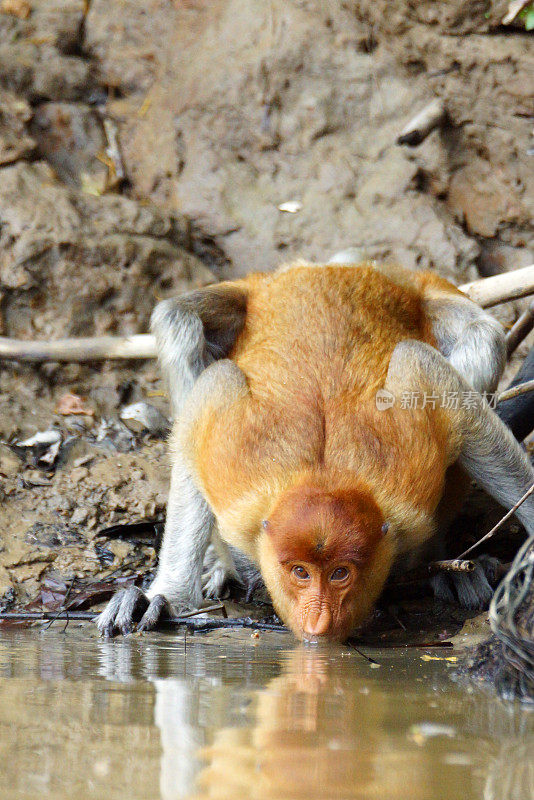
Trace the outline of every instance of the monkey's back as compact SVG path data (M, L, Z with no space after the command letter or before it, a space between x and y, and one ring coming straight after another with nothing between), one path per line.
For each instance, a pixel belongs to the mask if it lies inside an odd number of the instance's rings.
M342 395L358 400L371 395L383 384L392 352L398 341L409 338L432 341L429 326L423 310L421 295L408 271L397 272L395 281L369 264L356 267L341 266L302 266L285 269L271 275L252 275L247 280L249 290L245 327L231 356L247 376L252 396L283 402L289 390L301 398L327 400ZM406 282L399 282L399 274Z
M257 525L272 495L306 472L344 474L349 485L355 474L374 481L381 480L387 492L387 474L395 475L398 493L409 491L419 482L429 508L434 503L445 469L434 423L428 412L414 412L407 426L405 414L381 414L376 407L376 391L384 385L391 356L398 342L411 338L433 343L416 276L401 270L393 279L371 266L297 266L269 275L252 275L243 282L248 294L246 323L230 356L245 375L249 391L241 400L230 406L224 415L213 414L205 426L202 442L200 481L224 529ZM401 475L402 447L410 460L414 452L421 458L420 477L412 469ZM428 470L435 472L435 481L428 479Z

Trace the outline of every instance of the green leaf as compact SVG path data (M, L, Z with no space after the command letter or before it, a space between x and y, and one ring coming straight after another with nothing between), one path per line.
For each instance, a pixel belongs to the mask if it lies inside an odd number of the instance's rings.
M532 7L527 9L527 13L525 15L525 30L530 31L534 29L534 7Z

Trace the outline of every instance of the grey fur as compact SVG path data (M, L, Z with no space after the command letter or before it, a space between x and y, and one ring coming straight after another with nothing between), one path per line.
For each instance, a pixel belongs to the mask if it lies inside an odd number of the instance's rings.
M475 481L507 509L513 506L534 482L534 471L527 456L511 433L481 396L474 406L461 406L450 413L460 441L459 463ZM427 344L413 340L406 340L396 346L389 366L386 388L393 392L407 391L454 392L463 393L472 391L471 386L443 356ZM532 496L517 510L516 515L530 534L534 533L534 496Z
M204 559L210 541L214 543L218 556L212 567L213 580L209 586L213 589L223 585L229 577L235 576L236 572L227 546L217 534L214 515L198 488L194 476L194 467L187 462L184 445L188 439L190 429L207 403L214 410L218 404L222 407L241 392L246 391L246 381L243 374L232 361L224 359L210 365L200 374L182 405L181 415L176 422L173 434L174 463L172 472L165 530L160 554L157 574L147 593L149 599L157 595L163 595L173 608L198 607L202 601L202 576Z
M175 419L179 416L184 402L192 388L196 379L201 373L214 359L206 344L202 322L199 317L186 308L178 300L166 300L156 305L151 318L151 329L156 338L157 349L162 371L168 383L172 412Z
M437 341L439 351L476 391L481 393L494 391L502 374L506 361L506 352L505 333L500 323L469 299L461 296L447 296L437 298L433 296L424 302L425 312L432 322L432 329Z
M164 610L166 610L168 606L166 599L160 595L155 595L150 601L149 605L137 627L137 631L145 631L152 630L157 625Z
M245 322L247 298L246 294L238 289L221 284L183 295L179 298L162 301L154 309L151 319L151 329L156 339L158 354L163 374L168 382L174 419L178 419L184 403L198 377L211 363L228 356Z
M478 558L475 563L475 571L467 573L458 572L450 573L439 573L431 577L430 582L436 597L447 602L459 602L464 608L475 609L487 607L493 594L492 583L494 586L496 579L496 571L497 559L484 555Z
M459 408L450 412L460 443L458 462L475 481L507 509L512 507L534 482L534 471L527 456L508 429L484 400L480 396L476 405ZM471 392L471 386L455 367L432 347L419 341L407 340L396 346L390 364L385 387L394 393L404 391L451 392ZM479 558L474 572L463 574L458 572L448 576L434 576L431 581L436 595L445 600L454 600L453 585L460 603L469 608L481 608L487 605L492 594L484 562ZM515 513L530 534L534 533L534 496L531 496ZM476 361L468 361L467 352L474 359L473 343L477 337L468 332L463 341L467 343L463 353L457 343L453 344L450 352L458 352L460 364L476 365ZM471 368L470 375L475 384L484 386L486 381L492 380L498 363L497 358L492 368L478 373ZM486 352L491 352L491 342L486 344ZM492 352L500 351L497 346Z
M174 455L165 529L156 577L144 596L139 590L117 593L96 622L101 632L110 635L117 629L124 633L131 631L135 609L142 602L149 606L140 625L145 628L153 627L166 603L176 613L202 604L203 564L208 545L213 541L218 554L203 582L210 595L220 591L228 578L237 576L229 549L217 534L214 515L197 487L192 468L187 462L183 443L187 440L188 430L206 402L223 404L247 386L244 376L232 362L222 359L232 348L245 320L247 297L242 291L222 284L159 303L152 314L151 327L156 338L161 367L168 384L175 423L173 434Z

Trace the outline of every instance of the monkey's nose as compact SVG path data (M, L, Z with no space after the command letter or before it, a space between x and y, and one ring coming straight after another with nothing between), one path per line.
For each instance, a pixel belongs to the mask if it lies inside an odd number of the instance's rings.
M332 618L330 610L328 606L323 605L319 608L310 609L304 622L303 629L304 635L313 637L326 635L330 629Z

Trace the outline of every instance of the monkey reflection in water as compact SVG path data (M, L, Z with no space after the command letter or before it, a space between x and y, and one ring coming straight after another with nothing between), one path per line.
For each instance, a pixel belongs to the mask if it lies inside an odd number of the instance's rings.
M532 724L519 735L509 708L488 697L467 696L461 687L436 695L434 682L429 679L427 688L414 680L411 689L405 676L397 682L368 670L355 669L354 657L344 658L320 649L301 647L285 654L281 673L262 689L253 693L245 727L217 727L208 744L190 755L198 770L194 783L184 795L183 758L176 743L182 744L184 719L169 706L162 734L161 791L163 800L237 800L282 800L344 798L358 800L448 800L452 798L483 797L487 800L531 800L534 781ZM166 692L173 690L162 681L158 684L159 705L165 704Z
M495 389L505 363L504 334L500 324L448 282L428 272L415 273L389 266L296 264L274 272L215 285L158 304L151 319L162 367L169 385L175 421L170 443L172 470L166 525L156 576L146 595L134 587L117 594L98 618L102 634L128 633L142 614L138 630L153 629L165 607L178 611L200 605L204 597L219 596L237 570L229 546L235 547L258 567L278 614L299 639L344 640L366 619L392 570L406 567L439 541L473 478L507 509L513 506L534 482L534 471L521 446L481 396ZM489 601L492 592L486 573L492 565L482 558L474 572L433 579L437 595L476 609ZM529 533L534 534L534 494L515 513ZM203 562L210 542L218 555L208 566ZM406 396L425 397L416 407L401 401Z

